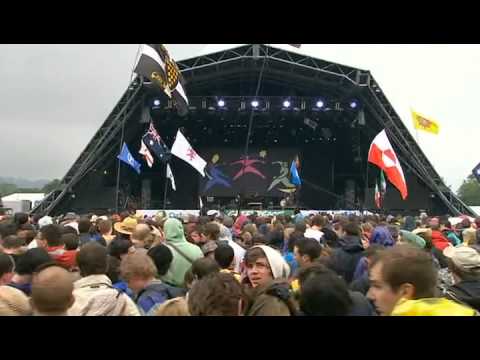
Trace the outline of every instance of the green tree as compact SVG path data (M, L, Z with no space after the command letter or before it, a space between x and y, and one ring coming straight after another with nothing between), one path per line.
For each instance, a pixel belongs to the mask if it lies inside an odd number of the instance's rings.
M54 179L43 187L42 190L45 194L49 193L59 187L61 180L57 179Z
M1 184L0 185L0 196L4 196L17 192L17 187L15 184L3 183Z
M457 194L463 202L464 201L467 205L476 206L480 205L480 184L471 173L463 182L459 188Z

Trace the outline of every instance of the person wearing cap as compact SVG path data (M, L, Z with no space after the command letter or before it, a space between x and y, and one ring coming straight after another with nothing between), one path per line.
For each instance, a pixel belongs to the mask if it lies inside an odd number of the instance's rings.
M480 255L478 251L470 246L462 246L456 247L449 247L445 249L443 253L448 259L448 266L453 275L454 284L447 289L445 297L463 304L467 304L478 311L480 311Z
M219 214L220 214L218 210L209 210L207 213L208 218L209 216L209 221L214 221Z
M134 231L136 226L137 226L138 222L136 218L129 216L124 219L124 220L120 222L116 222L114 225L114 230L118 233L129 239Z
M290 268L283 258L280 252L266 245L257 245L246 251L245 260L246 269L244 273L242 282L246 284L251 301L245 312L246 316L293 316L296 312L292 295L290 292L287 280L290 274Z

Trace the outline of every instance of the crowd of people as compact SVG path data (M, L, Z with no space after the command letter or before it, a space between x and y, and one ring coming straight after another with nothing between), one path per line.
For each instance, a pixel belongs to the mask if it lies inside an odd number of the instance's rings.
M239 213L235 218L214 210L210 210L206 216L169 217L162 211L151 217L139 216L129 212L99 216L90 214L80 216L72 212L58 218L20 213L9 216L0 213L0 315L135 316L372 316L477 315L480 310L480 218L473 221L466 217L453 227L448 217L434 217L423 213L416 217L409 216L313 214L306 216L296 209L293 216L283 215L264 217Z

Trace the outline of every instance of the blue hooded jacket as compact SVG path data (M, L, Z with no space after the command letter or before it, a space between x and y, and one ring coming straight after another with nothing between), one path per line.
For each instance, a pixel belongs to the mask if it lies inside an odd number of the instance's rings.
M383 225L381 225L376 227L373 231L371 235L370 242L370 244L375 244L382 245L386 247L394 246L395 242L391 234L387 227Z

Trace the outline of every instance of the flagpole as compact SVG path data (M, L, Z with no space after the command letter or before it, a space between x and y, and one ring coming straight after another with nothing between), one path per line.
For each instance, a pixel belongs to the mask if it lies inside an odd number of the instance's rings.
M364 211L367 206L366 207L366 202L368 190L368 174L369 164L368 159L366 163L365 181L365 185L364 202Z
M163 210L166 210L166 202L168 187L168 161L166 164L166 171L165 184L164 189L163 206Z
M120 177L121 165L121 161L119 158L118 160L117 174L116 185L115 208L115 212L118 213L119 209L118 205L119 201L119 193ZM122 126L120 144L120 153L122 149L124 140L124 131L125 125L126 113L124 114L124 118L122 121Z
M250 112L249 122L246 140L244 151L244 155L245 159L244 158L245 161L248 156L249 146L250 137L251 137L253 121L254 111L253 105ZM267 57L265 54L262 65L262 67L261 67L258 79L255 94L255 100L257 100L262 80L263 74L264 69ZM242 169L242 173L245 173L246 163L244 163ZM252 47L257 47L259 50L260 46L261 45L257 44ZM255 49L253 50L254 54L255 54Z

